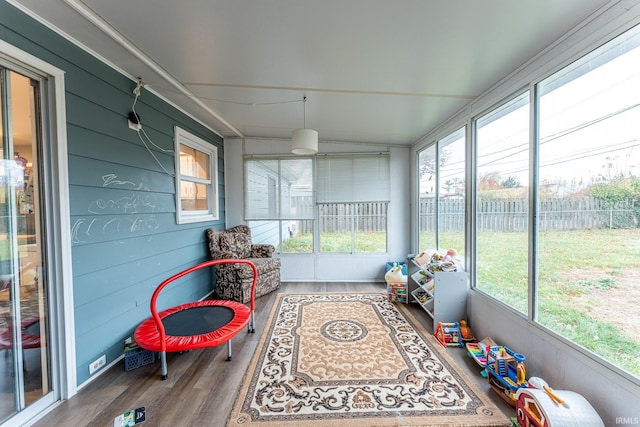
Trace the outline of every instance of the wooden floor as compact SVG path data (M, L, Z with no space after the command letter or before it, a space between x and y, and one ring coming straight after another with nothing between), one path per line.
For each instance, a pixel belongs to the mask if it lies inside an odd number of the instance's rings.
M226 361L226 345L182 354L169 354L167 358L169 379L165 381L160 380L160 366L159 362L126 372L123 360L82 388L76 396L62 403L34 425L39 427L58 426L98 426L111 427L115 417L131 409L145 406L147 421L140 427L179 426L224 426L233 405L241 382L259 340L261 331L275 299L277 292L256 299L256 334L249 334L242 332L233 339L233 361ZM297 292L303 293L326 292L368 292L385 290L384 284L348 283L315 283L285 283L278 292ZM509 418L515 415L515 410L488 388L487 381L479 375L480 369L467 355L465 349L449 348L449 352L468 375L477 380L478 385ZM410 304L411 308L428 326L432 319L416 304Z

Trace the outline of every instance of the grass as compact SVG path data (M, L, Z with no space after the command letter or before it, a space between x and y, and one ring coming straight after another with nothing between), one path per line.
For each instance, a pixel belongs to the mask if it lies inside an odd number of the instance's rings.
M616 282L615 278L606 277L604 278L600 278L596 280L581 280L576 283L585 288L592 288L601 289L605 290L614 288L616 286Z
M625 336L621 330L609 321L595 318L590 314L588 308L572 304L573 298L588 293L613 289L625 270L640 268L640 230L613 230L605 229L540 233L538 249L538 320L541 324L588 349L640 378L640 337ZM480 233L478 237L478 288L522 312L527 313L528 283L527 233ZM619 314L624 319L624 313Z
M538 321L543 325L628 371L640 378L640 337L625 336L618 327L610 322L590 315L588 308L572 304L572 299L597 291L605 292L614 288L627 269L640 269L640 230L615 230L605 229L540 233L538 241ZM478 288L523 313L528 313L528 233L502 233L484 232L477 235L477 266ZM322 233L320 245L322 252L351 253L351 233ZM383 233L357 234L356 252L385 252L387 236ZM313 235L303 234L284 243L284 252L313 252ZM440 240L462 252L464 237L462 233L443 233ZM428 241L429 236L423 235L420 241Z
M283 242L282 253L309 253L313 252L313 233L299 233L294 237L289 239Z
M357 233L354 238L355 248L352 250L352 237L350 233L335 233L322 233L320 236L320 251L324 253L382 253L386 252L386 233L382 232L374 233ZM287 253L294 252L308 253L313 252L313 236L310 234L299 234L283 243L283 252Z

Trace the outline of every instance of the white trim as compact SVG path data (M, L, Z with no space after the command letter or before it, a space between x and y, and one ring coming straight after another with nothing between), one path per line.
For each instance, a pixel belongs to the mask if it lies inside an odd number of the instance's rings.
M60 284L60 292L52 296L58 304L57 330L52 332L58 333L58 351L51 356L60 368L58 385L61 398L65 399L74 395L77 391L75 336L72 263L71 254L71 241L69 196L65 96L65 75L64 71L0 39L0 52L3 57L21 62L47 76L50 87L48 99L49 103L48 114L49 122L44 124L51 127L48 135L53 141L51 151L55 164L51 165L55 172L53 177L52 186L57 193L55 197L51 197L54 220L49 222L51 242L55 249L50 255L52 263L55 267L55 276L53 280Z
M176 220L177 224L181 224L210 221L219 219L218 161L218 151L217 146L175 125L174 129L175 175L175 186ZM180 168L180 146L181 144L205 153L209 156L209 168L210 180L201 182L209 186L208 205L207 210L186 213L182 211L180 195L181 187L181 182L184 178ZM199 180L189 179L190 182L200 182Z
M64 392L62 397L66 399L74 395L77 391L75 332L75 318L73 288L71 230L70 222L66 219L71 217L69 194L68 163L66 123L66 109L64 73L60 70L60 74L48 73L54 77L55 93L55 116L50 119L56 123L55 133L57 153L57 167L58 213L61 220L57 227L60 238L58 242L60 253L59 265L61 269L59 276L61 280L63 290L62 294L64 343L66 366L66 384L62 384Z

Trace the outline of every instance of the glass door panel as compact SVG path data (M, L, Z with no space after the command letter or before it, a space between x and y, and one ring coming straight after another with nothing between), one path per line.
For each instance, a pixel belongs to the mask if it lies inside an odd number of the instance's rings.
M41 119L39 82L16 72L0 68L1 77L0 92L2 125L0 129L2 140L0 151L0 351L0 421L22 410L51 391L51 378L48 324L48 302L44 272L44 249L42 222L42 206L39 194L39 175L41 138L40 125Z

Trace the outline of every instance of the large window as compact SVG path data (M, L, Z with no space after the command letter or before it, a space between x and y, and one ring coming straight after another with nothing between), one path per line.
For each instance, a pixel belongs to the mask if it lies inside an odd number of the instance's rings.
M318 191L317 200L319 216L320 252L356 253L381 253L387 251L387 208L390 197L389 179L390 174L388 153L382 154L370 154L321 156L317 158L317 185Z
M535 85L535 97L524 92L475 120L476 152L476 250L475 257L476 287L525 315L532 320L640 378L640 311L637 304L640 299L640 136L640 31L639 27L610 42ZM528 106L531 98L536 105Z
M419 182L418 186L419 192L418 198L419 210L419 247L420 251L437 247L436 240L436 205L435 207L437 182L436 177L437 172L436 157L436 145L433 144L420 152L418 156L418 164Z
M252 237L255 242L273 244L279 253L374 253L387 252L387 207L390 195L389 182L389 157L387 153L365 154L354 155L329 155L295 158L249 158L244 162L245 176L245 218L252 229Z
M640 28L616 39L538 84L539 110L538 256L538 297L535 318L543 325L587 348L640 377L640 310L637 305L640 300L640 171Z
M419 183L418 187L419 221L419 247L420 251L435 249L445 252L449 249L455 249L460 259L464 259L465 222L465 129L462 128L421 151L418 156Z
M245 160L245 218L252 230L252 237L255 242L275 245L279 253L309 253L314 251L314 211L313 162L311 158L279 159L252 159Z
M500 106L476 120L476 153L477 159L476 192L476 286L523 313L527 313L528 288L529 172L529 91Z
M175 144L178 155L176 159L176 185L177 191L176 204L177 223L185 223L218 219L217 174L217 147L180 128L175 127Z
M460 259L464 259L465 249L465 157L466 150L465 131L464 127L449 135L438 142L438 221L437 244L439 249L445 251L452 248L456 250Z

